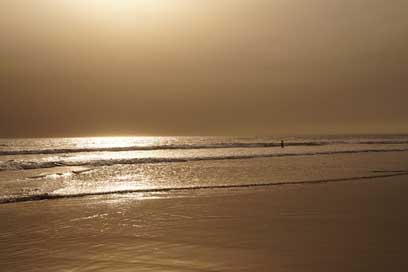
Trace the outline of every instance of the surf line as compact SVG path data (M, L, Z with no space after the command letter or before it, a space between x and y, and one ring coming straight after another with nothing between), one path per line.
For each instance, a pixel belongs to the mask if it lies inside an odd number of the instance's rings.
M221 189L248 188L296 185L312 185L328 183L335 183L351 181L366 180L408 175L408 171L401 173L396 173L380 175L374 175L351 177L316 180L288 182L274 182L262 183L242 184L220 185L208 185L184 187L173 187L141 189L98 192L94 192L74 194L67 195L59 194L50 194L48 193L36 195L18 197L5 199L0 199L0 204L5 204L36 201L75 198L80 198L94 196L99 196L121 194L144 193L178 192L187 191L196 191L200 190Z
M92 161L66 162L62 161L52 162L42 162L35 164L28 162L20 162L17 168L13 168L13 169L5 167L0 162L0 171L7 171L41 169L51 168L63 166L88 166L92 167L105 166L122 165L145 164L170 163L181 163L203 161L215 161L238 160L265 158L286 157L311 156L322 156L347 154L370 153L401 152L407 152L408 148L402 149L379 149L357 150L331 151L297 153L277 153L245 155L214 156L196 157L187 157L165 158L160 157L146 158L116 159L111 159Z

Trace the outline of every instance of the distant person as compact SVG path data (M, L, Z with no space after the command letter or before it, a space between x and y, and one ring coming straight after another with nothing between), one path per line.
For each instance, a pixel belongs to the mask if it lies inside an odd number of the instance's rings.
M284 140L281 140L281 148L285 148L285 145Z

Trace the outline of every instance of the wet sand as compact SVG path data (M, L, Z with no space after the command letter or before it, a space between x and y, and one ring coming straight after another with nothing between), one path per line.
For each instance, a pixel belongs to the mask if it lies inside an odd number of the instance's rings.
M279 186L271 188L255 188L163 194L108 196L88 198L53 200L0 205L0 262L2 271L326 271L407 271L408 260L405 256L408 249L408 222L406 208L408 204L408 176L395 177L324 184Z

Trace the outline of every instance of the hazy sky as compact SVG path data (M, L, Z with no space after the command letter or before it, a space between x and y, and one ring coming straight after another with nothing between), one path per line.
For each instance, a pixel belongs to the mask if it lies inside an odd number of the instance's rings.
M112 135L121 134L158 135L259 135L317 133L408 133L408 0L122 0L0 0L0 137Z

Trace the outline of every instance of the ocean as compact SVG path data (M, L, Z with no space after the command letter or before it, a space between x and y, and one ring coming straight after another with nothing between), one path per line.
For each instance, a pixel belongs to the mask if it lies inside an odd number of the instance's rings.
M22 139L0 139L0 203L94 196L112 194L145 193L151 192L164 194L176 191L188 191L206 189L208 193L218 189L287 185L294 183L309 184L356 179L361 177L370 178L385 175L397 175L408 171L408 162L399 159L394 154L408 152L408 135L403 135L354 136L274 137L136 137L76 138ZM370 155L375 153L382 154L381 159L372 160ZM282 139L285 147L281 147Z
M322 272L367 271L408 271L408 263L405 256L408 249L406 208L408 204L408 136L404 135L361 136L272 137L150 137L27 139L0 139L0 271L243 271ZM285 147L280 147L283 139Z

